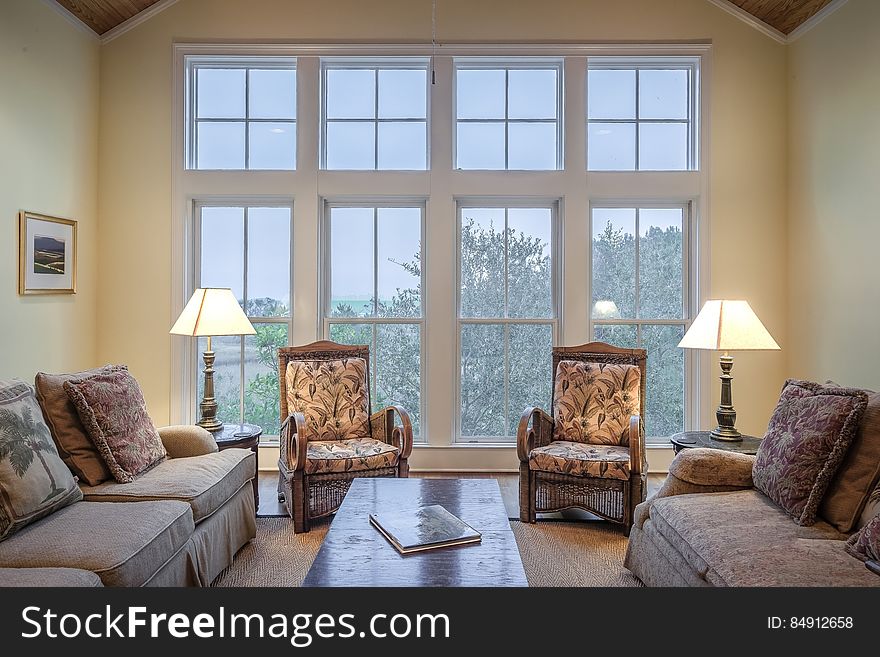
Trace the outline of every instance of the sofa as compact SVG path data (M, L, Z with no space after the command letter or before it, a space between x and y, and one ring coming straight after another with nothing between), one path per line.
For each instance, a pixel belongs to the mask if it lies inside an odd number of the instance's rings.
M801 526L772 501L753 486L752 473L756 457L710 449L689 449L678 454L671 464L668 477L659 491L637 507L625 560L625 566L648 586L847 586L880 587L880 577L870 570L872 562L864 563L845 551L845 541L853 532L843 532L822 517L810 526ZM862 503L864 511L852 530L865 525L877 509ZM875 506L880 496L879 488L869 497ZM844 467L836 483L838 487L848 474Z

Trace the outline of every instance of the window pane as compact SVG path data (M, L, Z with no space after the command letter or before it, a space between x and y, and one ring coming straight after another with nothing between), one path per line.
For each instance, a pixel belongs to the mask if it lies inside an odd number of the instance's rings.
M504 326L485 324L470 325L466 324L461 326L461 365L460 388L461 434L466 437L486 436L491 437L498 437L506 435L506 425L504 391Z
M395 170L425 170L427 166L426 124L422 122L383 122L378 125L378 168Z
M635 317L635 209L613 209L595 208L592 212L592 314L594 318L608 319L620 317L627 318Z
M636 70L588 70L588 91L587 102L589 119L636 119L635 95L636 91Z
M552 273L551 254L552 232L552 214L550 208L509 208L508 213L508 234L507 239L508 261L507 269L508 291L508 317L534 318L553 317L552 299Z
M616 171L633 170L635 166L635 123L588 123L588 169L595 171Z
M516 435L518 423L525 408L533 405L550 412L552 329L550 324L530 325L510 325L509 330L509 373L508 377L509 405L507 428L507 436L513 439Z
M251 317L285 317L290 315L290 224L290 208L253 207L248 210L248 294L246 314Z
M373 208L332 208L331 214L331 316L341 317L370 316L374 315L373 212Z
M202 207L201 212L201 257L199 286L204 287L230 287L237 300L241 303L244 296L244 209L239 207Z
M266 70L252 68L249 72L249 101L248 110L249 118L278 119L296 119L296 71L288 69Z
M420 326L411 324L378 324L377 329L377 341L374 358L376 359L376 375L375 394L373 400L373 410L377 411L390 405L401 405L409 414L412 422L414 435L418 435L420 428Z
M457 95L457 118L480 119L505 119L505 70L478 70L458 69L456 73Z
M421 240L421 208L378 208L377 252L378 314L385 317L421 317L421 302L420 298L421 278L420 244Z
M245 169L245 124L241 122L197 122L197 159L196 166L200 169Z
M296 128L294 123L281 123L260 122L256 123L249 123L249 169L258 169L295 170L296 140Z
M376 91L375 86L375 71L371 69L329 69L326 74L327 86L327 107L326 114L327 118L375 118Z
M457 169L505 169L505 123L465 123L459 122L457 126Z
M633 349L638 348L637 329L636 325L594 325L594 339L617 347Z
M213 376L215 395L218 405L218 411L217 416L220 421L228 423L237 423L241 421L241 406L240 402L241 386L241 352L242 338L238 336L219 336L212 339L212 348L215 354L214 372ZM195 417L200 417L200 411L198 405L204 394L204 363L202 355L207 347L207 337L198 337L197 369L197 393Z
M508 127L509 131L509 148L508 169L537 170L557 170L557 123L553 123L510 123Z
M198 68L196 73L197 97L197 118L245 118L245 69L226 69Z
M683 315L683 294L682 290L683 270L682 209L639 209L639 317L649 319L681 319Z
M338 169L361 170L375 168L375 124L371 122L327 122L326 165L328 169Z
M667 437L684 429L684 351L677 346L684 334L684 326L650 325L642 327L642 347L647 350L647 387L645 427L647 437Z
M688 166L688 126L684 123L644 123L639 125L639 169L644 170L685 170Z
M639 118L656 119L687 119L689 115L688 106L688 86L689 74L687 70L653 70L648 69L639 71Z
M427 71L422 69L410 70L386 70L378 70L379 91L378 102L379 118L427 118Z
M504 317L504 263L505 257L504 236L505 216L504 209L490 209L462 208L461 214L460 257L460 317L493 318Z
M557 119L557 71L553 69L539 69L537 70L510 70L508 85L508 117L514 119Z
M279 374L278 370L277 349L288 345L288 327L287 323L269 324L254 323L256 335L245 336L245 362L244 421L262 427L264 436L279 436L280 430Z

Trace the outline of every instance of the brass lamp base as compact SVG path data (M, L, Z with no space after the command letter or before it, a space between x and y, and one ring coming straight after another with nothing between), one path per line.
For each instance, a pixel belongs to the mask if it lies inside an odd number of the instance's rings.
M208 350L203 353L203 359L205 364L204 375L204 395L202 400L199 405L200 413L200 419L195 423L210 432L220 431L223 427L223 423L217 418L218 405L214 396L214 384L213 382L215 354L211 348L210 337L208 339Z
M726 353L720 357L720 365L722 370L721 381L721 401L716 413L716 418L718 422L718 426L710 432L712 438L720 441L737 442L743 440L742 434L735 428L736 412L732 404L732 392L731 385L732 377L730 373L733 365L733 358Z

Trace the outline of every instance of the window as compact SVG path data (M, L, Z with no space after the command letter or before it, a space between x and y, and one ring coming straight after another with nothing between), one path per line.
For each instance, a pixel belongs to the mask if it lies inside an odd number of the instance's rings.
M371 396L374 412L389 405L401 405L410 413L414 435L421 440L421 374L423 325L421 244L424 207L411 205L330 205L327 209L328 258L329 288L326 295L325 334L338 343L370 345L371 365Z
M559 113L561 93L561 61L549 59L498 65L478 59L457 59L455 66L456 98L456 169L521 170L554 170L560 167L561 158Z
M527 406L549 408L551 380L550 352L556 331L554 239L555 206L511 207L460 206L459 211L459 334L460 370L459 393L460 440L468 442L490 441L495 442L514 441L520 415Z
M631 61L607 58L590 58L587 86L587 112L588 170L595 171L667 170L696 170L696 62L679 58L671 60L639 60L638 64Z
M423 170L427 168L427 59L409 60L399 58L385 60L384 64L359 60L342 61L331 59L323 61L323 161L325 169L353 170Z
M261 425L264 437L278 436L280 431L279 387L277 349L288 344L291 318L291 206L250 203L217 205L199 202L196 206L196 239L197 287L230 287L256 330L256 335L214 337L211 343L216 354L215 393L219 407L218 416L228 422L241 421ZM199 338L196 367L201 368L201 353L206 349L206 338ZM202 398L203 377L199 377L198 399Z
M684 334L688 320L688 209L687 205L667 206L652 205L641 207L593 207L592 212L592 317L594 338L622 347L647 349L648 355L647 387L650 392L646 401L645 425L647 437L666 437L684 429L686 416L685 375L685 352L677 346Z
M190 88L189 101L190 120L188 124L188 168L209 170L234 169L292 170L296 168L296 72L294 59L250 58L217 59L219 58L188 58Z

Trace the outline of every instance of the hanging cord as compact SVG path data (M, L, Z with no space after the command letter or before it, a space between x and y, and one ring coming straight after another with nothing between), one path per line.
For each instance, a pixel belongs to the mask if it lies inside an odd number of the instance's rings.
M431 37L432 50L431 59L431 82L432 86L436 84L436 80L434 63L436 52L436 0L432 0Z

